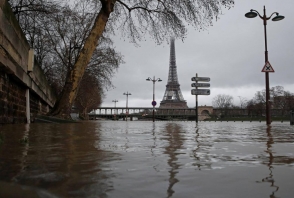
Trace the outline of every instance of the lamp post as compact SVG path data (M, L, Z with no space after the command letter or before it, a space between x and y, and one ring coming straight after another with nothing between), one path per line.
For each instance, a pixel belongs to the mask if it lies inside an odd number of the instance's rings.
M238 96L240 100L240 107L242 110L242 105L241 96Z
M152 81L153 83L153 99L152 103L153 107L153 123L155 119L155 115L154 115L156 103L155 98L155 82L158 82L156 81L160 82L163 81L159 78L155 79L155 75L152 80L149 76L146 80L147 81Z
M119 101L117 100L113 100L111 101L115 103L115 109L116 107L116 103Z
M127 122L128 110L128 96L132 94L130 93L126 92L128 93L123 93L123 95L126 95L126 120Z
M279 13L275 12L273 12L268 18L266 15L266 10L264 5L264 12L263 16L260 15L258 11L251 9L250 12L246 13L245 16L245 17L250 18L254 18L258 15L263 21L264 27L265 48L265 61L266 65L268 62L268 58L267 43L267 34L266 30L267 20L268 20L273 16L271 15L276 14L276 16L271 20L274 21L279 21L285 18L284 16L279 15ZM269 125L271 124L270 113L270 102L269 83L269 72L265 72L265 76L266 92L266 121L267 125Z
M119 101L115 99L116 100L113 100L111 101L115 103L114 107L115 105L115 112L116 114L114 114L114 120L116 116L117 113L118 114L117 110L116 109L116 103Z

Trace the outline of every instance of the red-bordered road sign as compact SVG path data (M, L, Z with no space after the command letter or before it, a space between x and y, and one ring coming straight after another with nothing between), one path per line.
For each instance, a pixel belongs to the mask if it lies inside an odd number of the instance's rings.
M269 62L270 61L267 61L264 66L261 72L275 72L273 68Z

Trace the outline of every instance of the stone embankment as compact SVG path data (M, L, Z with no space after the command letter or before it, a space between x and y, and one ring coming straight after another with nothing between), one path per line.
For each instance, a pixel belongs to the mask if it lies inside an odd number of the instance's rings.
M34 60L34 50L31 49L7 1L8 0L1 0L0 3L0 124L7 123L20 123L27 122L29 123L34 120L37 115L44 115L52 108L56 100L56 97L48 83L41 68L39 66Z

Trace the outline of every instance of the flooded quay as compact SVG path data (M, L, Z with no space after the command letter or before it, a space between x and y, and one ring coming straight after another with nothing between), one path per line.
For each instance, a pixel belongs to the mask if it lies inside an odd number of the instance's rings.
M60 197L143 198L182 197L217 198L251 198L256 197L285 198L294 196L293 180L294 176L294 127L287 123L273 122L271 127L267 127L264 122L201 122L196 126L195 122L160 122L138 121L89 121L81 123L65 124L47 124L42 123L5 125L0 126L0 197Z

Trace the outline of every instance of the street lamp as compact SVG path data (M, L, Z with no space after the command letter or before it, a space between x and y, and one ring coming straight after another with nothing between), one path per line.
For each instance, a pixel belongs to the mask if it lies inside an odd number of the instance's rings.
M127 122L128 108L128 96L132 94L130 93L126 92L128 93L123 93L123 95L126 95L126 120Z
M116 100L113 100L111 101L115 103L115 109L116 109L116 103L119 101L115 99ZM114 115L114 119L116 114L117 114L118 114L117 109L115 112L117 113L115 114Z
M241 96L238 96L240 100L240 109L242 109L242 105Z
M266 30L267 20L268 20L273 16L271 15L276 14L276 16L271 20L274 21L279 21L285 18L284 16L278 15L280 14L276 12L272 13L268 18L266 15L266 10L264 5L264 14L265 15L261 16L258 11L251 9L250 12L246 13L245 16L245 17L250 18L254 18L258 15L263 21L264 27L265 47L265 61L266 65L268 62L268 58L267 43L267 35ZM269 72L265 72L266 93L266 121L267 125L269 125L271 124L270 113L270 103L269 82Z
M117 100L113 100L111 101L115 103L115 109L116 107L116 103L119 101Z
M156 81L160 82L163 81L159 78L155 79L155 75L152 80L149 76L146 80L147 81L152 81L153 83L153 99L152 103L153 107L153 123L155 119L154 117L155 117L154 113L156 104L155 97L155 82L158 82Z

